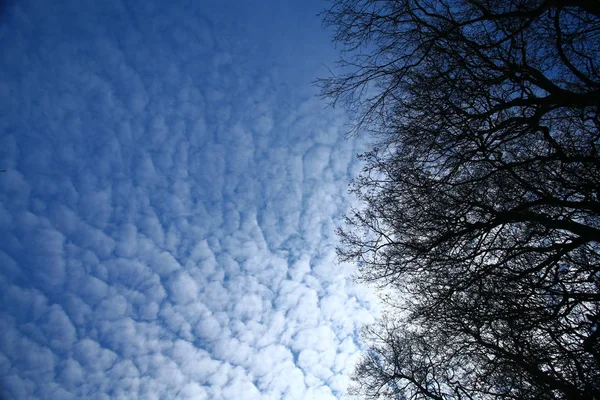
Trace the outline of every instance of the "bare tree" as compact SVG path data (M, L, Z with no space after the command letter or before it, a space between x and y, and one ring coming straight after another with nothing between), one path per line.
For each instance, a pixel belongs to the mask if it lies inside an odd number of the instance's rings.
M335 0L323 15L325 23L334 28L334 40L343 46L340 74L320 80L323 95L348 106L356 114L356 131L369 130L374 137L375 148L362 155L366 167L351 187L366 206L350 214L342 231L341 259L358 261L362 278L397 290L398 316L388 316L394 323L370 331L378 338L356 371L357 390L370 397L383 394L391 398L467 399L471 398L558 399L600 398L600 117L600 3L596 1L528 0Z

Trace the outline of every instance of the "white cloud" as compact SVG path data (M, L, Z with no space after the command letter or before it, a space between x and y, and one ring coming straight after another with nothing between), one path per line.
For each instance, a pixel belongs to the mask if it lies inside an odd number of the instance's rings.
M168 281L169 295L169 299L174 302L180 304L186 304L192 302L197 299L199 289L196 283L187 272L179 271L172 276Z
M358 139L341 139L344 115L325 108L305 84L320 66L314 52L327 52L321 40L310 43L320 27L308 5L296 8L289 22L275 21L282 34L264 35L262 31L282 5L272 0L233 7L214 1L198 4L143 2L136 4L69 0L49 9L27 0L9 6L3 20L0 90L2 144L0 148L0 179L0 299L0 326L0 386L10 398L245 399L330 399L342 397L357 349L357 331L374 310L371 293L350 283L352 267L335 261L335 226L352 201L346 194L346 183L359 166L353 156L361 149Z
M81 340L75 345L73 349L76 360L87 369L93 372L98 372L105 371L112 367L118 356L113 351L103 348L94 340L86 338Z
M205 389L196 382L189 382L177 393L177 397L183 399L187 399L200 400L209 398L207 393Z
M76 340L76 330L69 318L60 305L55 304L50 307L47 315L42 319L45 321L40 324L45 335L49 340L49 347L64 351L68 351Z
M98 304L102 300L108 296L109 292L109 286L103 281L93 276L87 275L84 282L79 282L81 295L85 295L87 303L94 305Z

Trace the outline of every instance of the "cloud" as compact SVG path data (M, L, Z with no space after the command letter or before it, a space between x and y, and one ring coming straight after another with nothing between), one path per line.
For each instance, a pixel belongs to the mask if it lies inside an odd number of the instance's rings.
M169 300L177 304L189 304L197 299L199 289L196 283L186 271L178 271L169 278L167 285L169 292Z
M269 0L232 7L213 0L200 5L183 0L167 5L155 1L103 2L69 0L46 7L33 0L9 4L1 26L0 104L4 117L0 122L0 183L0 326L0 397L54 399L106 398L151 399L335 399L343 396L358 349L357 331L377 310L372 293L351 283L352 266L335 261L336 225L352 203L345 184L360 167L354 156L363 146L358 138L343 139L344 113L326 108L308 85L332 52L315 15L323 5L314 0L297 7Z
M72 346L76 340L76 331L70 319L60 305L53 304L50 309L40 322L40 326L45 337L49 339L49 347L64 351L68 351Z

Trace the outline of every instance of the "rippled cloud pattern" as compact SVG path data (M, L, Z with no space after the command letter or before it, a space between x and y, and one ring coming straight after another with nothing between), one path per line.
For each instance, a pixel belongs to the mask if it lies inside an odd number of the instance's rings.
M377 310L372 294L351 282L353 267L335 261L336 227L353 200L347 195L347 182L361 169L354 156L362 149L358 138L344 139L345 114L327 107L316 96L309 82L324 71L321 63L331 61L334 52L316 15L324 5L319 2L103 0L41 1L6 1L0 16L0 170L0 230L0 399L342 399L358 349L358 332Z

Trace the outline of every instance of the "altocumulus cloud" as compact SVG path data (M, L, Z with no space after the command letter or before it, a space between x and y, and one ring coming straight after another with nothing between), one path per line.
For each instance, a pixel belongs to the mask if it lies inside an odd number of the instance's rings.
M357 349L357 332L376 310L372 294L350 283L351 266L335 263L335 225L352 202L346 195L346 181L360 169L353 156L361 149L357 139L343 140L344 115L324 108L308 84L332 52L315 16L323 4L299 1L295 7L274 1L245 2L175 1L20 1L7 3L0 18L0 168L8 171L0 175L0 397L7 399L329 399L342 397Z

